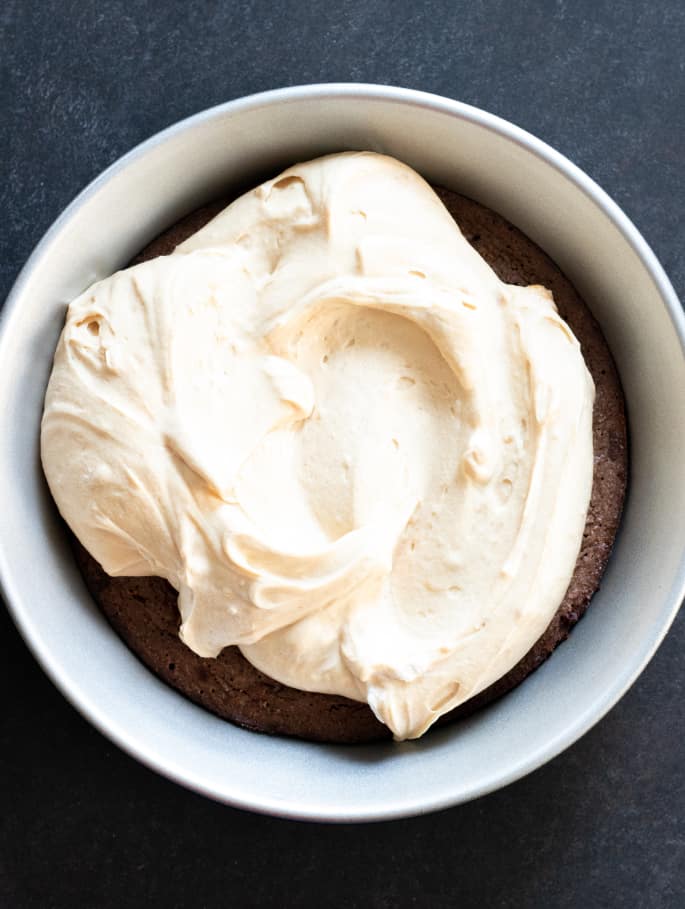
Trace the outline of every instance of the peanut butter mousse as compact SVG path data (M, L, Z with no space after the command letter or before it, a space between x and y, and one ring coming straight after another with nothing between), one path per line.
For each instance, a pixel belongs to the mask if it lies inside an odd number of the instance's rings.
M212 658L231 643L268 676L300 690L334 693L367 703L398 739L418 737L440 716L478 693L509 671L544 633L565 594L581 543L592 483L592 382L576 340L544 288L505 285L464 238L434 192L414 171L394 159L370 153L342 153L295 166L237 200L169 255L134 266L94 285L70 305L46 397L41 440L44 469L60 511L80 541L111 575L163 576L178 590L182 640L198 655Z

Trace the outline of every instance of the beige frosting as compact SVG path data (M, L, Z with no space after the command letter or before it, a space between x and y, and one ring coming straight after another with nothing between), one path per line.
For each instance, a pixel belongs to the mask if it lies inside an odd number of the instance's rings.
M545 630L564 596L579 552L592 483L592 383L575 337L557 313L548 290L504 285L471 247L431 189L416 173L396 160L370 153L348 153L297 165L239 199L173 252L98 281L70 305L46 398L41 455L52 493L71 528L110 575L162 575L178 590L182 641L203 657L215 657L226 645L237 644L250 662L281 683L366 701L398 739L418 737L441 715L485 688L515 665Z

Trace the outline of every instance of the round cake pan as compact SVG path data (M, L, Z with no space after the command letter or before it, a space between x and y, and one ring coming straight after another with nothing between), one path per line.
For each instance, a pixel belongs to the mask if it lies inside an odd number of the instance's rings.
M640 234L614 202L578 168L541 141L495 116L452 100L404 89L356 84L291 87L230 102L178 123L128 153L85 189L47 232L20 275L2 311L0 333L0 496L2 503L0 574L4 596L18 627L41 665L69 700L101 731L139 760L185 786L232 805L288 817L337 821L394 818L454 805L496 789L537 768L571 744L605 714L641 672L673 620L685 587L685 472L681 453L685 430L685 323L680 305L660 265ZM621 530L602 585L586 617L548 662L515 691L467 720L432 732L417 742L336 748L243 731L196 706L159 681L128 651L93 604L78 573L40 469L38 446L43 397L67 302L95 280L113 273L157 234L187 212L222 194L243 190L294 162L345 149L371 149L403 159L432 182L466 194L504 215L537 242L570 277L599 320L617 363L626 395L631 445L631 481Z

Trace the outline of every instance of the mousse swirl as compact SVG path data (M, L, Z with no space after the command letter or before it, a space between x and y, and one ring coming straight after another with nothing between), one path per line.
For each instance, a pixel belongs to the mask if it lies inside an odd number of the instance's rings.
M183 642L208 659L236 644L251 663L282 684L364 700L399 739L418 737L443 714L481 691L513 667L547 628L566 591L580 547L592 485L592 383L577 341L544 288L505 285L471 247L430 187L410 167L373 153L344 153L297 165L238 199L169 255L136 265L93 285L70 305L46 396L41 439L43 467L58 508L78 538L110 575L159 575L177 589Z

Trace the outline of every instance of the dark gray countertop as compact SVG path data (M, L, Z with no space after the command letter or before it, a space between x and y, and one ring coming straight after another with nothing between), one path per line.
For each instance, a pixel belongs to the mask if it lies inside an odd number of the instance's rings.
M685 906L685 617L680 618L638 683L598 726L548 766L499 793L439 814L381 825L334 827L280 821L232 810L191 794L135 763L88 725L54 689L30 655L4 611L0 610L2 696L0 731L0 905L8 907L241 906L612 907ZM74 194L124 151L179 118L225 100L268 88L317 81L369 81L409 86L454 97L503 116L546 140L582 167L619 202L650 243L684 298L683 218L685 158L685 5L679 0L651 4L626 0L535 2L290 2L88 2L6 0L0 12L2 206L0 272L0 301L38 239Z

